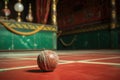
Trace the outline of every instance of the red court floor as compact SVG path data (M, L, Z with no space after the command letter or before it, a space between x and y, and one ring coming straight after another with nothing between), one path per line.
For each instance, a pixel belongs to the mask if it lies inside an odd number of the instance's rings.
M41 51L25 51L17 52L19 51L9 52L0 52L0 80L120 80L120 51L118 50L80 50L78 51L56 51L56 52L59 56L59 63L56 69L52 72L43 72L38 68L36 59L40 52Z

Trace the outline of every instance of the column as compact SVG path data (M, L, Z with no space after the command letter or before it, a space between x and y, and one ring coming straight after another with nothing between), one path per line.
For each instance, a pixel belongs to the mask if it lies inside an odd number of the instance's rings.
M115 29L116 27L116 21L117 23L116 14L116 0L111 0L111 8L112 6L111 13L111 29Z

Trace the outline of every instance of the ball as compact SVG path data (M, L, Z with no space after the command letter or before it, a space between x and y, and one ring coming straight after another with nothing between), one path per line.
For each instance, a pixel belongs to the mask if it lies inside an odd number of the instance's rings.
M56 52L51 50L44 50L42 51L41 51L37 58L37 62L38 66L40 69L41 70L47 72L49 71L50 72L54 71L58 64L58 60L59 60L58 56Z

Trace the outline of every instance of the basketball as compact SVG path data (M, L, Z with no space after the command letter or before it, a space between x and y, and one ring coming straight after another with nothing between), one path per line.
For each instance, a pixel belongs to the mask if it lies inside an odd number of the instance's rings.
M57 66L59 58L58 57L57 53L55 51L49 50L44 50L42 51L41 51L37 58L37 62L38 66L42 72L43 71L47 72L50 71L54 71L54 70Z

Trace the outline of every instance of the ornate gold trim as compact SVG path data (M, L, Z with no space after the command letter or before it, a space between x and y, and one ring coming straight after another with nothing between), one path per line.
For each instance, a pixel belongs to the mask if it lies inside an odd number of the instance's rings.
M52 18L52 24L56 26L57 26L57 2L59 1L55 0L52 0L52 7L51 5L52 11L52 16L51 14Z
M105 25L101 25L95 26L96 25L90 26L86 27L88 26L86 26L82 28L68 31L62 31L62 34L60 35L67 35L72 34L85 32L94 31L108 29L110 26L110 24L103 24Z
M70 46L75 42L77 35L75 35L72 40L68 43L65 42L65 40L64 42L62 38L60 38L60 42L65 46Z
M48 26L44 24L36 24L30 23L20 22L16 22L4 21L0 21L1 24L3 25L9 30L17 34L22 35L31 35L36 33L42 30L49 31L56 31L56 28L52 26L53 27L49 26ZM28 32L25 32L25 30L28 30ZM24 29L24 33L23 31ZM17 30L16 31L16 29L17 29ZM19 30L20 30L20 31L19 32ZM21 32L21 30L22 30L22 31Z

